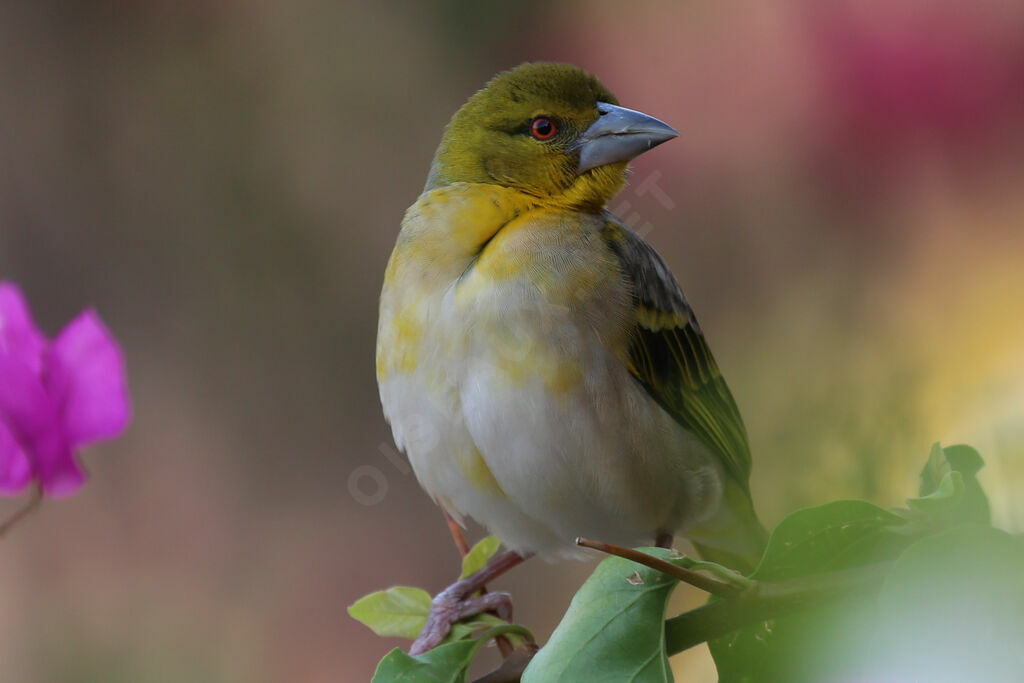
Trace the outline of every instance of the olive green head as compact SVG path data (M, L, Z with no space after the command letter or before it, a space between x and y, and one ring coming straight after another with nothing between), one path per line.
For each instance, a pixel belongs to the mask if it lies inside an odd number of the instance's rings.
M601 207L623 186L629 159L678 134L672 129L654 118L619 106L616 97L592 75L574 66L551 63L527 63L497 75L460 108L447 127L427 181L427 189L458 182L496 184L517 189L546 202L576 206Z

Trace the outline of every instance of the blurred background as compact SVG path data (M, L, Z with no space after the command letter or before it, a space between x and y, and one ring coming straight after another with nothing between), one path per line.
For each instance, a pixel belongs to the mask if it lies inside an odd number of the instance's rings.
M599 75L625 105L657 115L681 131L680 138L643 157L612 208L659 248L686 290L746 419L754 452L753 490L763 518L772 525L792 509L841 497L863 497L889 507L912 495L932 441L971 443L988 461L981 475L999 527L1024 529L1024 125L1024 5L1017 0L632 2L432 2L117 1L100 3L0 2L0 277L20 282L46 332L54 333L80 309L93 304L125 346L137 415L127 437L84 453L92 480L76 497L45 504L0 546L0 680L13 682L368 681L377 660L400 641L380 640L345 614L356 597L395 583L437 590L454 578L459 564L440 515L393 450L377 397L373 360L378 286L404 210L420 192L433 151L449 115L494 73L529 59L569 60ZM500 581L516 598L517 618L545 639L592 565L535 561ZM680 680L715 680L705 649L672 660ZM679 591L675 610L702 600L697 592Z

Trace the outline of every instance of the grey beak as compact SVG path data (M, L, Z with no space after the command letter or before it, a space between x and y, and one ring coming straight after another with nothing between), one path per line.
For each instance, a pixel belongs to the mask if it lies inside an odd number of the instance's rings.
M600 116L582 135L575 146L580 152L578 174L605 164L628 161L658 145L679 135L677 131L660 120L640 112L599 101L597 105Z

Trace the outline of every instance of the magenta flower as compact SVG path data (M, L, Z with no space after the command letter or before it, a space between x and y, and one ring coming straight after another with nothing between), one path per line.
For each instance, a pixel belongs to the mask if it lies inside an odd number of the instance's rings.
M85 481L85 473L75 458L75 451L84 445L118 436L131 420L131 407L126 381L123 355L116 341L93 310L87 309L67 324L53 341L48 340L36 326L20 289L11 282L0 282L0 495L17 495L34 481L38 482L43 493L52 497L62 497L74 493Z

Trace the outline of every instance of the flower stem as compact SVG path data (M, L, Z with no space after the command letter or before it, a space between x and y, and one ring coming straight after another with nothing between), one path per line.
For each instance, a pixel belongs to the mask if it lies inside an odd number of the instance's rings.
M29 499L25 505L18 510L0 525L0 538L2 538L19 522L37 509L41 503L43 498L41 487L37 484L33 489Z

